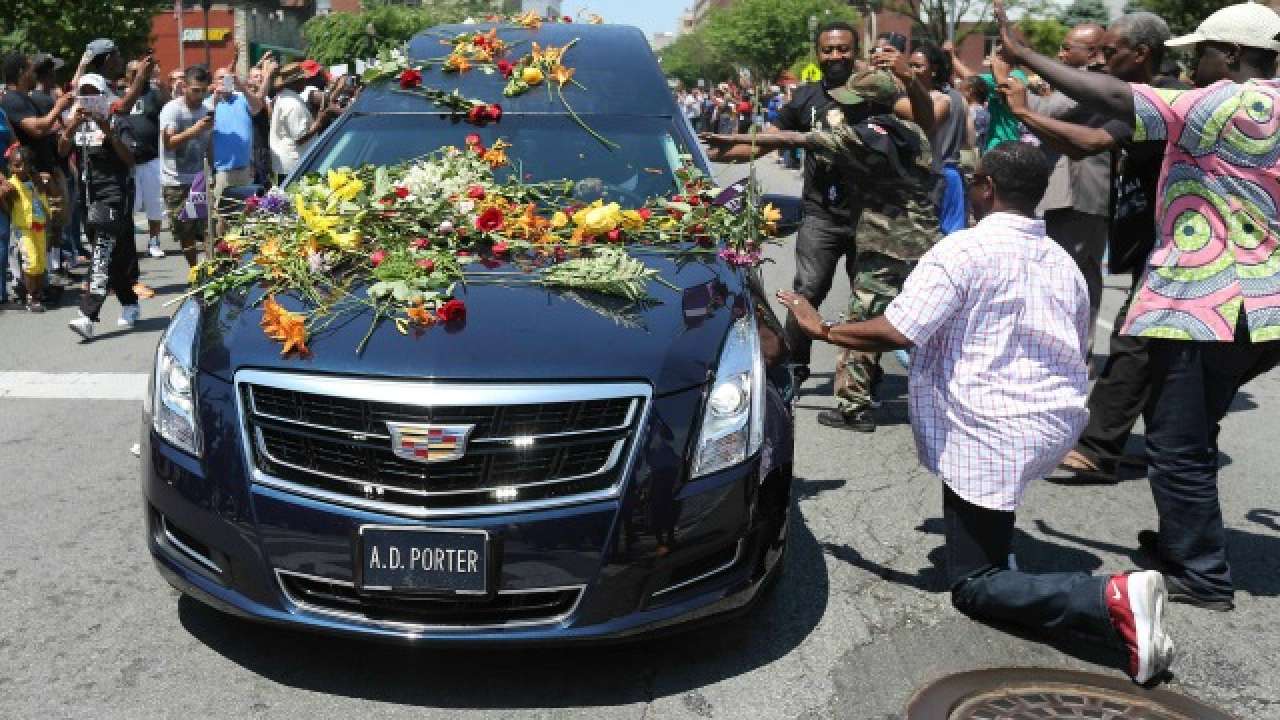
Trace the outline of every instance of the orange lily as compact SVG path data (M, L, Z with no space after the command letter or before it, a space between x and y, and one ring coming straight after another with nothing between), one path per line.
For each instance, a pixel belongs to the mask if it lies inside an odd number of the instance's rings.
M286 356L292 352L297 352L302 356L307 356L310 352L306 345L307 334L304 315L285 310L275 299L274 296L269 296L263 304L263 314L261 325L266 336L283 344L281 356Z
M555 64L550 71L550 76L559 83L561 89L574 76L575 69L567 67L561 64Z

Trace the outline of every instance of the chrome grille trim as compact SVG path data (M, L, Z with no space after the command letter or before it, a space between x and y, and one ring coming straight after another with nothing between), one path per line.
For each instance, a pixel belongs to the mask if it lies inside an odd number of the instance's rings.
M176 537L170 529L167 519L163 514L156 512L159 516L160 524L165 541L185 555L192 561L220 576L223 574L223 570L211 559L200 553Z
M285 467L357 486L362 489L367 487L382 488L396 493L426 497L431 497L488 493L498 488L475 489L442 491L422 491L351 478L301 466L278 459L271 454L267 447L260 428L255 428L255 437L259 452L273 463ZM541 481L500 486L506 488L519 489L571 482L592 477L612 470L621 455L626 437L615 442L609 456L601 468L593 472Z
M528 437L534 440L550 440L596 434L605 434L624 431L633 425L638 402L634 400L630 403L624 423L618 425L584 430L549 433L532 434L527 436L511 436L473 439L469 442L473 445L488 444L513 443L518 437ZM390 434L370 432L359 432L348 429L312 423L283 417L262 411L258 408L252 385L250 383L249 392L251 410L254 415L283 424L309 428L344 435L354 439L379 439L390 440ZM591 399L608 399L606 398L587 398Z
M681 589L702 581L729 570L735 566L742 557L745 540L741 538L737 543L733 557L725 563L697 576L661 589L652 593L651 597L655 598Z
M277 568L275 572L278 585L285 599L294 606L307 612L410 633L450 631L468 631L488 629L505 629L546 626L564 622L576 612L585 594L586 584L511 590L498 590L497 595L514 595L544 592L573 591L578 592L572 605L563 613L545 618L490 624L465 624L439 625L415 623L401 621L373 619L359 612L347 612L315 605L295 597L289 590L283 578L287 576L354 589L354 583Z
M386 514L420 519L516 513L617 499L633 467L643 439L642 435L652 408L653 389L648 383L630 382L598 383L442 383L434 381L391 380L244 369L234 374L235 397L244 463L254 484L320 501ZM559 497L452 507L428 508L336 492L274 476L258 468L253 454L257 438L250 435L250 411L245 402L244 386L252 384L363 401L427 405L493 406L635 398L628 411L630 433L613 448L607 468L613 468L622 460L616 480L610 487ZM329 477L366 486L371 483L345 478ZM472 494L483 495L487 490L472 490ZM397 493L409 493L402 488L394 488ZM562 477L554 482L573 482ZM607 428L590 432L605 433ZM337 430L349 436L351 431ZM591 477L607 470L584 476Z

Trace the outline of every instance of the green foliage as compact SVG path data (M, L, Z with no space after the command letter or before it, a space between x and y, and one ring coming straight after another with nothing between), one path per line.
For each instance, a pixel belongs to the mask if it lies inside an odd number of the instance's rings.
M695 87L699 77L712 84L728 79L735 74L731 64L725 60L702 32L683 33L671 44L662 50L659 57L664 72L667 76L677 78L687 87Z
M1067 9L1062 21L1068 28L1087 23L1095 23L1105 27L1110 19L1110 12L1102 0L1074 0Z
M167 0L134 0L130 2L109 2L104 4L101 0L8 0L0 3L0 28L9 31L0 37L0 48L28 52L43 51L62 57L67 64L62 73L69 77L73 72L89 41L103 37L113 39L126 59L141 56L150 44L151 19L154 14L172 6Z
M1163 18L1167 23L1174 36L1193 32L1200 22L1219 9L1236 3L1237 0L1132 0L1125 8L1125 12L1143 10L1152 12Z
M756 82L766 82L797 59L812 52L813 45L808 28L808 17L815 16L822 22L840 19L856 25L858 14L846 4L837 0L740 0L728 7L714 10L698 33L705 34L707 43L729 62L747 66Z
M1069 29L1067 25L1055 18L1037 19L1027 15L1018 23L1018 27L1028 42L1038 53L1051 57L1056 56L1063 40Z
M419 32L437 24L457 22L469 16L482 16L495 10L494 4L485 0L438 0L422 7L410 7L382 0L365 2L361 13L333 13L312 18L303 25L303 32L309 55L326 66L375 57L380 50L398 47ZM375 33L371 36L368 32L370 25Z

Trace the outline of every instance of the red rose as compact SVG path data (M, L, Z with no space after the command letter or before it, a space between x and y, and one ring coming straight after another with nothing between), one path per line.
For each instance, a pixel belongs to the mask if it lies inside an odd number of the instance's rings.
M439 320L447 324L464 322L466 317L466 306L461 300L455 299L451 299L438 308L436 315Z
M681 195L674 195L671 199L672 202L683 202L685 198Z
M435 267L435 263L430 259L421 259L416 262L418 267L423 269L429 273L433 271Z
M692 206L697 206L701 205L701 200L698 196L694 195L690 195L687 199L688 204Z
M681 220L683 216L683 213L677 210L669 210L668 213L671 218L677 221Z
M388 197L384 197L379 200L380 204L389 205L393 203L395 199Z
M497 255L505 254L508 251L509 247L507 243L502 241L493 244L492 249L493 253Z
M230 244L225 241L221 241L216 245L215 249L219 254L230 255L234 253L233 249Z
M477 47L485 47L487 44L487 38L483 35L477 33L473 39L471 43Z
M652 213L649 208L642 208L636 212L643 220L648 221L651 217Z
M499 208L491 207L482 212L475 220L475 228L483 232L491 232L501 229L504 225L504 217L502 212Z
M373 252L370 256L370 261L375 268L385 261L388 253L384 250L380 249Z
M483 187L479 185L473 185L468 188L467 193L467 197L476 200L484 199L486 193Z
M403 70L399 77L400 86L404 89L409 89L415 87L420 86L422 82L422 74L420 70L413 68Z
M609 242L618 242L621 238L621 231L617 229L609 230L606 236Z
M504 59L498 61L497 68L504 77L510 77L514 69L512 63Z
M489 122L483 105L475 105L466 113L466 119L468 123L481 127L485 126Z
M465 138L465 144L469 147L481 144L482 140L481 136L476 133L469 133Z
M416 249L424 249L428 247L430 242L427 238L423 237L419 237L411 241L411 245Z
M500 104L491 104L486 107L485 112L487 119L495 123L500 121L503 113L503 110Z
M394 193L398 198L403 199L407 197L410 193L407 187L402 186L398 186L394 188Z

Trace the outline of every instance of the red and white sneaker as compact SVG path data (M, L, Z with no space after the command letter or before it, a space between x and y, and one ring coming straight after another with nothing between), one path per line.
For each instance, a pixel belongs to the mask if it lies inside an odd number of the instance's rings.
M1173 661L1174 645L1164 627L1164 615L1167 597L1163 576L1153 570L1112 576L1105 587L1106 601L1111 621L1129 651L1128 673L1136 683L1144 684L1165 671Z

